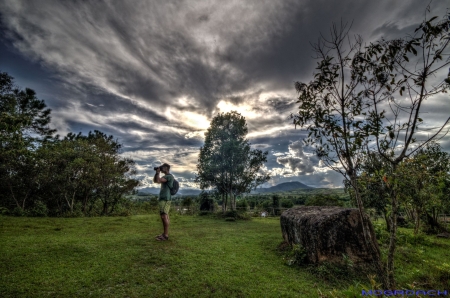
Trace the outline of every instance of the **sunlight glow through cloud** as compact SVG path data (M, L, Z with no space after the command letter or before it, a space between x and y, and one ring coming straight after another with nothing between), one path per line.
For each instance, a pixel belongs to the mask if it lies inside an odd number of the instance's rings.
M123 144L124 154L135 158L143 182L152 184L152 167L163 160L174 165L174 172L184 179L182 185L191 185L199 151L212 118L218 113L237 111L246 118L249 132L247 136L253 147L271 152L265 170L274 174L271 185L295 179L313 186L342 186L342 177L321 165L307 152L300 156L297 142L306 136L305 130L295 129L288 117L298 109L294 81L311 81L316 66L310 46L322 33L326 34L333 22L353 21L351 34L360 34L367 43L383 37L389 39L405 36L422 18L427 4L420 0L398 1L381 0L361 1L344 0L327 2L310 0L270 0L226 1L135 1L131 4L125 1L45 1L3 0L0 12L3 33L0 37L0 54L7 54L14 59L1 59L21 87L30 87L22 82L35 82L37 95L52 109L52 123L62 137L69 132L87 132L96 129L118 138ZM418 138L424 138L448 117L448 94L431 98L425 103L422 117L425 121L418 131ZM430 15L441 15L448 6L448 0L433 0ZM448 135L442 142L446 151L450 151L450 143ZM447 69L443 69L435 77L446 76Z

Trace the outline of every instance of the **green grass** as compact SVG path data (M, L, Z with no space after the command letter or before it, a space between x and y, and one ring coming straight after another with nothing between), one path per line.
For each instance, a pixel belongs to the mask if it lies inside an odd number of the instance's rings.
M435 236L428 236L421 233L414 235L413 229L399 228L397 234L397 246L395 263L396 273L396 280L398 287L424 289L433 289L437 288L450 290L450 239L438 238ZM377 237L379 241L383 258L387 258L388 247L389 239L388 232L383 230L385 225L381 222L379 223L375 222L373 226L378 230Z
M363 284L369 285L369 279L363 275L356 279L342 277L341 281L329 277L338 273L325 266L312 270L288 265L278 247L282 241L278 218L256 218L249 221L228 222L205 216L178 216L174 214L171 218L170 241L157 242L153 237L161 232L161 224L158 215L142 215L127 217L69 218L30 218L0 217L0 297L235 297L318 297L319 290L326 297L345 297L345 292L349 292L348 297L359 297ZM448 284L448 255L450 251L450 241L425 236L416 244L406 244L399 248L398 269L406 272L399 274L400 284L421 283L429 289ZM412 256L414 261L406 262Z

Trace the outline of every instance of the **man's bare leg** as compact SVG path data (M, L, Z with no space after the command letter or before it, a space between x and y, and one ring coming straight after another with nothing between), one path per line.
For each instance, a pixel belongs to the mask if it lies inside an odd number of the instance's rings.
M168 237L168 233L170 222L170 220L168 214L162 214L161 217L163 225L164 230L164 234L162 234L166 237Z

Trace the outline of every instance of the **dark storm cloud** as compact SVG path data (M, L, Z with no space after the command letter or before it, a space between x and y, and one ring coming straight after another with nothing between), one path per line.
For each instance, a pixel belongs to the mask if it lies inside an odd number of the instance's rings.
M72 131L86 133L90 130L98 129L116 137L124 144L124 151L138 159L140 173L151 181L150 169L156 162L173 160L182 178L193 179L189 169L194 169L199 148L202 144L202 134L214 113L223 111L217 104L224 103L229 110L241 108L248 124L250 140L254 147L270 151L267 167L300 172L310 173L317 162L306 152L295 151L296 142L307 135L304 131L294 129L288 116L297 109L294 81L311 81L315 65L310 43L316 41L321 31L327 37L332 22L353 22L352 33L361 34L366 42L382 37L395 38L409 32L422 20L427 3L420 0L402 1L327 1L323 0L283 1L196 1L136 1L131 4L124 1L32 1L0 0L2 5L0 27L7 34L0 39L6 46L0 47L0 59L9 55L5 68L27 86L34 88L53 110L52 122L62 134ZM304 177L312 184L312 176L325 185L340 183L336 176L323 172ZM448 5L446 1L432 1L430 15L441 15ZM428 112L444 117L446 113L436 104L430 104ZM276 181L295 178L278 175ZM429 126L437 126L432 120Z
M315 171L314 167L319 165L319 159L314 155L306 155L303 150L303 146L300 140L292 143L288 146L289 150L288 154L284 156L277 157L277 162L283 165L288 168L293 172L298 172L301 174L310 174Z
M283 1L276 5L264 3L269 9L245 8L254 11L258 18L254 23L240 18L240 26L231 23L223 27L222 15L216 11L220 6L190 8L187 2L179 1L174 4L157 4L141 2L132 6L122 2L60 2L56 3L44 2L38 6L24 0L20 9L9 2L3 18L12 37L21 36L14 43L20 50L45 63L58 67L60 71L65 71L89 82L97 74L103 77L94 84L113 87L113 92L140 99L161 107L178 96L187 95L195 101L202 110L212 110L221 98L230 94L232 102L241 102L245 97L232 96L232 93L246 91L251 84L264 84L266 88L293 88L293 82L310 76L304 71L313 68L309 43L315 41L321 32L327 33L332 21L355 21L354 30L362 29L362 34L369 32L362 24L373 25L376 12L389 9L392 16L420 15L426 6L420 1L411 2L407 5L389 2L319 1ZM390 20L376 26L375 34L397 30L400 25ZM210 36L212 40L204 41L197 35L203 32ZM83 69L85 63L92 63L97 69ZM57 49L64 41L69 45ZM247 6L251 7L257 3L250 2ZM201 26L211 26L203 31ZM80 67L71 68L81 62ZM72 57L68 62L62 59Z

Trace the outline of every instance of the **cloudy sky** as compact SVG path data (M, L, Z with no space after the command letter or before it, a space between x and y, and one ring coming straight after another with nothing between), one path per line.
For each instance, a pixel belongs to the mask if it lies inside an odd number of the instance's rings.
M418 0L393 1L389 0L335 0L221 1L215 0L193 1L48 1L0 0L0 71L6 71L15 78L17 86L33 88L52 110L52 125L62 137L69 132L88 132L96 129L115 136L124 146L124 155L136 161L142 186L152 187L153 167L165 161L173 166L172 171L184 187L196 187L193 183L199 149L203 144L204 134L212 117L218 113L236 110L246 117L249 130L248 138L254 147L269 151L268 161L264 169L272 174L271 185L289 181L299 181L314 187L342 187L342 176L323 167L310 149L302 147L301 142L307 133L292 126L289 114L296 111L294 81L311 81L315 65L310 43L316 41L321 32L326 35L333 22L353 22L352 34L360 34L367 43L378 39L399 37L411 32L423 18L428 1ZM443 123L450 113L447 95L427 102L424 120L430 128ZM430 15L443 16L450 6L447 1L432 1ZM446 136L442 141L444 150L450 152L450 139Z

